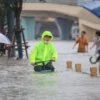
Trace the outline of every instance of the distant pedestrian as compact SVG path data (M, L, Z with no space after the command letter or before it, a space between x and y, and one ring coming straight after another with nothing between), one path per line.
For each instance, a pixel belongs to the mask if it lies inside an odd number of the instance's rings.
M80 53L84 53L88 52L88 38L84 35L86 35L86 32L84 31L81 32L81 37L78 38L73 47L74 48L78 43L78 51L76 52Z
M5 52L5 44L4 43L0 43L0 56L4 56L3 55Z
M96 45L96 52L100 52L100 31L97 31L95 37L96 35L96 40L95 38L93 45L89 48L91 49L95 47Z
M0 43L0 56L4 56L3 55L5 52L5 44L4 43ZM3 33L1 31L1 27L0 29L0 33Z
M91 49L95 47L96 45L96 51L94 55L90 57L90 61L92 64L96 64L98 61L100 64L100 31L96 31L96 36L95 34L96 38L96 40L95 38L93 45L89 48ZM92 58L93 60L95 56L95 61L92 61Z

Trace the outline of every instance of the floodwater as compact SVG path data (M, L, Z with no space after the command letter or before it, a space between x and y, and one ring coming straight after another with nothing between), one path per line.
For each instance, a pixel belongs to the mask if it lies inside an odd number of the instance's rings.
M88 60L90 56L94 53L94 48L91 52L89 49L89 53L83 54L77 54L76 52L77 46L74 50L72 49L74 42L56 41L53 43L55 43L57 50L59 54L59 58L58 60L54 65L56 69L57 70L53 73L37 73L33 71L33 67L30 65L28 60L26 59L20 60L18 61L13 59L9 59L6 57L1 57L0 60L0 100L100 100L100 77L98 74L98 77L94 77L94 78L90 76L90 68L91 66L95 66L98 67L98 64L94 65L91 65ZM77 63L81 63L82 65L82 73L79 73L75 72L75 64ZM66 69L66 61L67 61L70 60L73 62L73 69L71 70ZM35 42L30 42L31 48L30 46L29 52L29 54L31 50L35 43Z

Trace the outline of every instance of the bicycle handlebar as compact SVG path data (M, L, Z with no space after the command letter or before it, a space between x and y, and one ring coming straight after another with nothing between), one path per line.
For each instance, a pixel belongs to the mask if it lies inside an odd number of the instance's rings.
M45 64L43 63L47 62L52 62L52 60L48 60L46 61L36 62L35 65L39 63Z

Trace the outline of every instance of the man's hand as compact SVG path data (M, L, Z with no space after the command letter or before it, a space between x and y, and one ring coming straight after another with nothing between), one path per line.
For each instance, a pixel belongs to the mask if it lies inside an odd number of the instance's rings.
M31 63L32 66L36 65L35 64L35 62Z
M54 58L52 58L52 61L55 62L57 60Z
M86 53L88 53L88 50L86 50Z
M77 42L76 42L73 47L72 49L74 49L77 44Z

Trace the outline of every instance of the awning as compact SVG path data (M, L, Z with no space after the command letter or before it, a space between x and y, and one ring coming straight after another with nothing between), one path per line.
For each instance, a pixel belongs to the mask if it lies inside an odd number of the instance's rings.
M80 5L81 6L88 10L94 14L98 17L100 18L100 1L92 1L90 2L86 2Z

